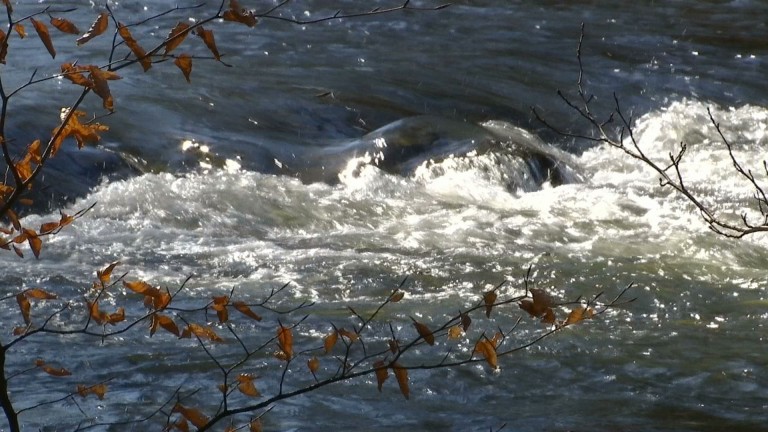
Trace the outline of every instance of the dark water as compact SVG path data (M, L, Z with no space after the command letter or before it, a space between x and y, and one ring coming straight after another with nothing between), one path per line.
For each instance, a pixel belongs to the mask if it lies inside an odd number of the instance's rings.
M765 268L768 257L764 235L734 242L713 236L686 202L658 186L654 174L615 151L557 137L534 119L531 106L563 129L586 133L586 125L555 95L558 89L573 93L578 74L576 51L582 21L586 29L582 55L588 90L596 94L596 110L611 108L615 91L628 113L638 119L637 135L646 150L662 159L683 140L692 148L684 173L695 190L720 209L740 214L752 192L732 173L730 160L710 127L705 108L712 107L745 161L759 168L768 138L767 29L768 4L760 1L570 2L462 1L438 12L411 12L301 26L266 19L253 30L218 24L211 27L228 66L196 60L190 86L170 63L158 64L146 75L137 67L122 71L123 79L112 84L117 113L102 120L112 127L96 151L115 151L106 170L87 167L78 175L63 161L58 169L80 198L70 209L98 203L88 216L47 243L39 263L4 255L3 293L39 286L79 297L89 286L94 270L117 259L133 277L175 287L191 273L190 294L201 298L233 289L255 299L289 281L293 284L286 302L312 300L318 304L301 336L316 341L329 324L351 325L345 305L369 310L408 274L407 299L386 316L407 333L411 315L435 324L448 312L475 302L487 288L509 278L504 294L516 294L528 265L533 265L535 283L564 298L618 291L633 281L635 304L506 359L499 374L480 366L412 374L412 400L404 401L391 381L379 395L373 378L346 383L277 405L265 419L268 430L472 430L557 431L748 431L768 429ZM522 169L519 161L494 152L419 166L403 177L365 166L333 183L305 183L279 172L275 159L290 167L398 120L424 114L477 124L497 119L541 137L548 146L568 151L579 169L580 181L559 187L509 188L510 179ZM104 421L147 412L181 384L187 389L215 387L216 370L200 351L158 335L151 339L138 331L105 346L93 341L52 338L34 341L15 352L11 368L21 368L40 357L57 359L77 374L59 390L60 380L18 396L21 407L67 391L77 382L115 377L107 401L83 403L88 415ZM23 139L49 134L60 109L72 101L72 84L55 81L32 87L13 103L8 126ZM50 74L65 60L95 61L107 41L97 39L78 49L67 38L55 39L58 56L53 63L33 36L8 55L23 56L27 64L0 68L4 86L26 82L33 67ZM310 1L291 3L281 14L308 19L342 10L387 6L389 2ZM22 416L30 429L67 430L82 417L67 404ZM160 1L145 5L129 2L109 3L121 21L135 21L169 8L172 2ZM84 30L97 12L84 2L17 4L17 13L33 12L48 4L80 7L70 17ZM162 40L171 26L193 13L181 12L155 21L158 28L135 36L143 44ZM254 365L263 394L275 392L274 372L265 360ZM242 326L253 344L274 331L272 324ZM17 325L16 304L3 304L4 328ZM511 325L519 311L512 309L496 318L501 326ZM189 40L190 53L208 55L199 40ZM521 339L540 328L529 321L520 333ZM103 172L116 176L90 191ZM95 97L84 106L90 113L100 109ZM305 381L298 361L295 385ZM272 2L247 4L243 6L265 8ZM47 218L30 215L30 224ZM221 347L223 359L235 355Z

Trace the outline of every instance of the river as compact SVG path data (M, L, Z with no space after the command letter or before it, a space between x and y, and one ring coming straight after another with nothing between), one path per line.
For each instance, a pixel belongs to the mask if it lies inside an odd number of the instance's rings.
M655 173L615 149L560 137L535 120L531 106L560 128L586 134L589 128L557 97L557 89L573 94L579 71L576 54L582 21L586 27L582 54L587 90L596 95L595 110L611 109L614 92L636 121L635 135L647 153L662 161L683 141L690 147L683 169L688 185L708 203L737 216L750 204L751 189L739 179L706 114L709 106L744 163L760 173L768 140L768 3L759 0L634 2L461 0L437 12L406 12L301 25L266 19L253 28L212 23L226 65L196 59L190 85L169 61L144 74L137 66L120 72L124 79L112 82L116 113L101 120L112 127L98 146L129 161L135 172L80 186L86 190L65 207L71 212L97 203L87 215L45 243L40 260L3 253L2 294L37 287L79 298L89 289L96 269L118 260L120 271L158 286L178 287L188 275L190 302L231 291L255 300L290 281L283 304L316 302L301 337L318 339L329 323L352 325L346 305L369 311L407 276L405 298L382 317L411 332L409 315L430 324L480 299L481 294L506 279L502 295L518 294L529 265L534 283L562 300L604 292L611 297L633 282L634 303L551 337L533 347L503 359L498 373L481 364L456 369L412 373L410 401L403 399L391 377L379 395L374 377L346 382L277 404L264 418L265 430L458 431L479 430L542 431L768 431L768 311L765 234L734 241L711 233L693 206L669 189L660 188ZM376 129L408 117L423 114L476 124L496 119L520 127L573 157L581 180L559 186L509 187L507 166L491 155L453 158L397 176L367 164L336 182L303 182L291 175L278 175L278 164L293 166L340 142L351 142ZM64 395L79 382L113 378L106 399L79 402L89 415L103 422L147 413L176 389L215 388L215 367L200 350L160 332L151 339L143 328L106 342L65 337L36 338L10 352L9 371L28 367L38 356L74 371L65 381L36 375L12 383L13 396L21 407ZM50 133L60 108L74 100L72 83L57 79L27 89L16 102L9 127L25 136ZM41 74L57 72L60 61L97 59L109 36L75 48L73 38L56 35L57 59L53 62L34 35L19 43L27 63L0 68L4 84L23 83L36 66ZM21 415L29 430L70 430L83 416L67 402ZM277 13L304 19L361 8L361 1L293 1ZM78 8L66 15L84 30L102 7L77 0L16 5L18 17L49 5ZM174 6L164 0L144 5L133 1L109 2L121 21L134 22ZM139 41L160 40L177 21L206 13L206 8L176 12L155 21L157 27L134 35ZM4 329L21 323L13 297L1 305ZM275 390L274 374L254 366L263 394ZM499 312L499 324L509 326L521 312L514 307ZM239 330L275 334L274 321L261 327L243 323ZM525 317L520 340L542 327ZM30 226L57 216L55 212L24 218ZM184 48L208 56L198 39ZM264 9L275 3L241 1L243 6ZM101 101L93 96L83 108L97 112Z

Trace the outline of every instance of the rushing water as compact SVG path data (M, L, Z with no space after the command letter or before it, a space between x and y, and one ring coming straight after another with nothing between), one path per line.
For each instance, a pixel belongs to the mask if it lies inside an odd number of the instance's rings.
M390 381L379 395L373 378L341 384L279 404L264 418L268 430L464 430L576 431L751 431L768 429L767 250L763 234L735 242L713 235L687 201L659 186L654 172L613 149L560 139L534 120L531 105L561 128L586 133L586 127L556 95L557 88L572 92L579 72L575 54L581 22L587 27L582 56L588 90L597 94L595 109L611 108L613 91L637 120L635 133L646 152L662 160L683 141L690 147L683 171L689 184L709 204L738 215L749 202L751 191L738 177L705 112L710 106L742 161L759 171L768 144L767 3L758 0L638 2L556 1L524 2L465 0L438 12L411 12L301 26L266 20L254 28L213 25L219 46L231 68L196 60L190 86L168 61L143 75L137 67L112 84L117 112L104 120L112 126L101 142L141 171L106 181L68 207L73 210L97 203L88 215L47 242L39 262L4 254L3 293L36 286L79 297L90 285L94 270L118 259L131 277L174 287L190 274L189 293L200 298L232 290L255 299L290 281L286 302L316 301L309 328L329 322L350 326L346 304L368 311L407 275L407 298L384 316L407 328L410 315L430 323L477 300L488 287L508 278L503 294L518 293L525 270L533 264L535 283L562 298L617 292L634 282L634 304L505 359L495 375L482 365L412 375L412 400L404 401ZM397 120L422 113L475 124L495 119L513 124L572 154L581 179L558 187L510 188L509 177L520 167L497 153L450 158L400 176L364 164L335 183L303 183L290 175L279 175L275 160L289 166ZM160 334L149 340L141 330L104 343L63 338L40 339L11 353L12 367L23 368L39 356L70 368L78 375L65 385L117 376L106 401L82 403L91 415L110 421L133 409L144 414L179 386L212 388L211 365L203 354ZM61 107L72 101L71 83L55 81L32 87L12 107L11 129L26 136L48 132ZM59 54L54 65L32 36L20 44L31 65L1 69L4 84L25 82L32 67L55 71L59 62L78 57L84 64L103 47L98 39L79 49L55 38ZM360 1L316 1L293 3L281 13L305 19L360 7ZM79 421L79 410L67 404L21 416L31 428ZM160 0L143 7L126 1L110 3L122 21L137 20L173 5ZM49 4L80 7L69 16L84 29L96 14L87 1L17 5L19 16ZM59 394L60 380L38 389L14 387L21 407ZM158 30L135 37L160 40L185 12L157 20ZM13 301L3 304L3 325L7 330L19 322ZM509 326L519 312L509 308L501 322ZM266 374L259 385L274 390L274 377ZM242 2L243 6L266 8L272 2ZM50 216L28 216L30 226ZM529 324L520 337L538 328ZM86 108L98 109L95 97Z

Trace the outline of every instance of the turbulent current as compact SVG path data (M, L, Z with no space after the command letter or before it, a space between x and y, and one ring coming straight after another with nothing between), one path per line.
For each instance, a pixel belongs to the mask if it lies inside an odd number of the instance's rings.
M190 275L189 294L201 299L235 290L256 299L289 282L284 303L316 302L307 329L331 321L348 326L354 322L345 306L370 311L407 276L405 299L382 317L409 331L410 316L432 323L478 300L483 292L507 279L501 294L518 294L529 266L534 284L565 300L604 292L611 297L631 283L634 302L504 359L497 373L480 364L449 370L413 372L410 401L404 400L391 381L379 395L374 377L346 382L277 404L264 418L265 430L456 430L569 431L752 431L768 429L767 236L759 234L736 241L713 235L690 202L660 184L654 171L611 147L562 138L535 120L531 106L560 129L588 135L589 129L557 95L558 88L573 95L579 71L576 53L581 22L585 23L583 59L586 89L596 95L595 110L611 109L614 92L634 122L634 135L644 152L663 165L682 142L689 146L681 168L687 185L708 205L738 222L743 212L754 219L752 190L737 173L706 112L710 107L739 160L761 179L768 137L768 87L765 79L768 33L764 1L679 1L644 5L625 2L462 1L437 12L407 12L304 26L266 20L254 29L215 27L220 48L233 68L198 61L189 86L170 64L143 75L138 68L113 85L116 113L103 120L112 126L97 149L118 162L73 173L65 163L59 170L74 192L64 206L69 212L96 204L88 214L46 242L39 260L3 254L2 294L38 287L77 297L88 291L95 270L114 260L133 278L176 288ZM83 402L100 421L116 420L133 408L145 414L180 386L216 387L205 372L213 368L204 354L143 329L107 341L44 337L10 354L11 367L24 368L38 357L56 361L93 381L117 376L104 402ZM48 114L54 122L72 84L56 80L30 89L10 127L22 135L34 135L39 119ZM31 429L58 430L56 424L75 424L83 417L74 405L62 404L20 417ZM304 19L360 7L358 1L296 2L278 13ZM56 396L62 381L46 378L12 394L22 408ZM121 19L137 21L173 5L163 1L143 9L128 1L110 3ZM5 342L20 319L13 299L1 304ZM79 7L71 17L85 28L99 8L87 2L65 2ZM158 29L136 38L163 38L180 14L158 20ZM7 67L1 79L24 82L29 71ZM51 66L46 52L30 43L34 63ZM57 215L28 215L24 221L34 226ZM61 61L80 52L61 43ZM37 108L47 91L58 106ZM259 385L274 390L275 376L264 376ZM511 325L521 312L512 307L506 324Z

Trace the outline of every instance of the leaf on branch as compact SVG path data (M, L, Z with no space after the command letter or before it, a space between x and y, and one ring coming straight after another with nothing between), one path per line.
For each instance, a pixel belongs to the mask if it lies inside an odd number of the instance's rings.
M263 432L262 423L260 418L254 418L256 419L251 419L249 423L249 432Z
M586 319L591 319L594 315L594 311L592 308L582 307L577 307L572 310L569 314L564 323L565 326L577 323Z
M390 297L390 302L396 303L400 301L404 298L405 293L401 290L396 290Z
M220 342L224 340L209 327L191 323L182 331L180 338L190 338L192 334L202 339L207 339L214 342Z
M125 310L123 307L119 307L117 311L115 313L109 314L106 315L106 322L112 325L114 325L125 320Z
M237 0L230 0L230 9L223 13L222 18L226 21L238 22L246 25L249 27L254 27L258 21L253 12L240 7Z
M26 32L24 27L23 24L19 23L18 23L14 25L14 29L21 39L24 39L26 36Z
M283 352L289 361L293 356L293 337L291 328L285 327L280 323L277 332L277 337L278 345L279 349Z
M90 27L88 31L79 38L78 38L76 42L78 46L86 43L97 36L105 32L108 26L108 14L105 12L101 12L100 14Z
M86 386L79 383L76 387L76 393L80 395L82 398L86 398L89 394L93 394L97 396L101 400L103 400L107 391L107 386L103 383L91 386Z
M411 318L418 333L430 346L434 345L435 339L433 334L426 325L418 322L411 317Z
M97 271L97 277L99 281L103 284L108 284L110 280L113 271L120 263L119 261L115 261L106 266L105 268Z
M94 88L94 83L89 79L84 76L83 73L88 71L88 67L82 66L74 66L70 63L63 63L60 68L62 73L64 74L63 76L75 84L88 88Z
M182 337L180 332L177 326L173 320L169 317L165 315L158 314L154 314L150 319L150 337L156 332L158 326L171 333L178 337Z
M451 327L448 332L448 339L459 339L464 332L461 326L457 325L452 327Z
M52 42L47 26L42 22L38 21L33 18L29 18L34 27L39 37L45 46L52 58L55 58L56 52L53 46Z
M232 305L236 310L245 315L257 321L261 321L262 317L255 313L250 309L248 305L241 301L237 301L232 303Z
M23 253L17 246L13 245L12 246L13 251L17 254L15 255L19 256L20 258L24 258Z
M33 253L36 258L39 259L40 252L42 247L42 241L37 235L34 230L25 229L26 234L27 232L29 246Z
M38 288L33 289L25 290L24 295L28 298L43 300L47 300L56 299L59 297L54 294Z
M318 358L313 356L312 358L307 361L307 365L310 371L313 375L314 376L319 367L319 362Z
M145 72L151 68L152 64L151 58L148 57L146 52L137 42L132 36L128 28L121 23L118 23L118 33L132 52L136 57Z
M58 134L58 138L53 142L53 146L51 156L54 156L65 139L72 137L77 141L78 148L82 148L86 143L97 143L100 139L98 132L109 130L108 126L97 123L80 123L79 118L85 116L85 112L79 111L75 111L69 119L62 132ZM53 135L56 136L61 126L53 130Z
M16 294L16 299L21 311L25 324L29 325L31 321L30 316L31 305L27 297L22 293Z
M338 334L336 330L334 329L331 333L326 336L323 341L325 353L326 354L330 353L333 348L335 345L338 339Z
M545 291L540 289L531 289L532 299L524 299L519 303L519 307L530 314L531 316L539 318L544 316L548 313L553 315L555 313L550 309L553 303L551 299Z
M355 342L359 339L359 335L355 332L349 331L343 328L342 328L338 330L338 334L343 337L346 337L351 342Z
M180 414L187 420L199 429L205 426L209 421L208 417L203 414L200 410L186 407L178 403L174 407L172 411Z
M181 70L187 82L191 83L190 77L192 69L192 58L187 54L181 54L174 60L174 64Z
M86 301L89 311L90 316L95 322L99 324L103 324L107 319L107 314L99 310L98 302L96 301L92 302Z
M6 59L8 48L8 40L7 36L3 30L0 30L0 63L5 64L6 64Z
M388 379L389 375L384 361L380 360L373 363L375 369L375 373L377 381L378 389L381 393L384 382Z
M110 111L114 111L114 103L107 80L107 74L96 66L89 66L90 77L93 84L92 90L102 99L104 108Z
M49 233L55 231L58 227L59 229L59 223L57 222L49 222L41 224L40 229L40 233L43 234Z
M164 55L167 55L180 45L189 33L187 30L189 29L190 25L180 22L172 29L167 37L167 41L165 44L165 50Z
M35 361L35 365L51 376L59 377L68 376L72 373L64 368L56 368L46 364L42 359L38 359Z
M409 399L409 381L407 369L404 368L397 363L393 363L392 366L393 371L398 382L399 387L402 393L406 399Z
M202 26L197 28L196 35L200 37L211 52L216 60L221 61L221 57L216 46L214 36L212 31L204 29Z
M73 23L68 20L63 18L51 17L50 21L52 25L60 31L64 33L78 35L80 31Z
M483 299L485 306L486 316L489 318L496 300L497 296L495 290L493 290L483 294Z
M224 323L228 321L228 313L227 306L229 302L229 296L213 296L213 303L211 307L217 314L220 323Z
M9 211L5 214L10 220L13 226L16 231L21 231L21 225L17 215L16 214L13 210L7 210Z
M240 374L237 378L238 386L238 390L246 396L255 397L261 396L261 394L255 386L254 381L255 377L251 375L247 374Z
M476 343L475 351L482 355L488 363L492 368L497 369L498 367L498 361L495 344L484 336Z
M472 321L470 317L467 313L460 313L461 325L465 333L467 331Z

